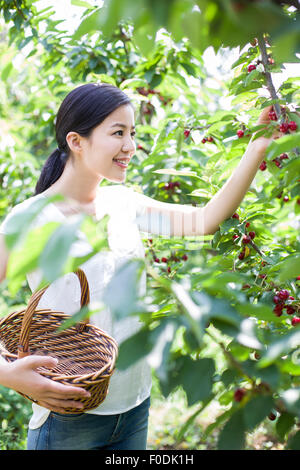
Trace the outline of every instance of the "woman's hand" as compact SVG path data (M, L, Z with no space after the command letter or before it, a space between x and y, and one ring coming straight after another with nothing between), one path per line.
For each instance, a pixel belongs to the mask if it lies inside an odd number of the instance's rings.
M89 392L79 387L63 385L47 378L38 373L36 369L39 367L44 367L50 369L54 368L57 364L57 360L53 357L33 355L15 361L5 365L5 372L2 376L1 384L24 394L35 400L37 404L55 412L64 413L65 408L71 407L80 409L83 407L82 403L74 400L90 396Z
M254 146L256 150L259 154L261 158L263 158L265 154L265 152L267 148L274 139L278 139L280 137L285 134L283 134L279 129L274 132L272 136L268 137L262 136L259 137L254 140L252 140L255 135L255 133L249 143L250 146ZM264 108L259 117L257 123L257 125L265 125L266 128L270 122L269 112L273 110L273 106L267 106L269 107Z

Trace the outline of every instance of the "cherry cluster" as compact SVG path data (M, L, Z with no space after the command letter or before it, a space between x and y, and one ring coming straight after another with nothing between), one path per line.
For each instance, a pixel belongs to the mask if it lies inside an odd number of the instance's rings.
M157 95L158 99L161 101L164 106L168 104L168 103L173 99L164 97L160 92L150 88L141 87L137 88L137 92L143 96L147 97L150 95ZM146 103L143 103L142 110L143 114L152 114L154 110L154 107L150 101Z
M247 393L247 390L244 388L240 388L242 387L235 389L233 399L234 397L234 401L239 402L241 402ZM272 411L272 412L269 413L268 418L269 420L274 421L277 417L277 412Z
M296 131L298 127L297 123L294 121L289 121L285 116L285 121L281 123L280 122L279 128L280 132L284 133L288 133L290 131ZM279 119L278 118L274 109L273 107L272 109L269 113L269 119L273 121L277 121ZM285 111L284 108L283 111Z
M201 141L203 144L207 142L214 142L214 140L212 136L206 136L208 137L204 137Z
M294 301L295 299L294 297L290 295L289 291L285 289L281 289L280 291L276 292L273 298L273 302L275 303L275 306L273 310L276 316L280 317L283 313L283 309L285 308L288 315L292 315L296 312L296 308L288 302L290 301ZM300 319L297 315L292 318L292 325L295 326L300 323Z
M211 142L212 143L214 142L214 138L211 136L205 136L207 137L203 137L201 141L203 144L207 142ZM186 140L190 135L191 130L189 129L185 129L184 132L184 136Z
M162 263L167 264L166 269L162 269L164 270L170 274L172 271L170 264L177 263L183 261L185 261L184 262L188 260L188 256L186 253L182 254L177 253L179 252L174 253L172 252L170 256L167 258L168 257L164 257L158 258L153 248L153 239L148 239L148 244L150 248L151 255L155 263Z
M279 155L279 156L272 160L274 163L278 168L282 168L282 161L289 158L287 154L288 153L283 153ZM262 171L265 171L267 168L267 163L264 159L258 168Z

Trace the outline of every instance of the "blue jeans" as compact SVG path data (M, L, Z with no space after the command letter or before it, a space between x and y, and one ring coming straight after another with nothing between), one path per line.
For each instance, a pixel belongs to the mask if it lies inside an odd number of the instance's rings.
M150 402L150 396L138 406L124 413L115 415L100 415L84 413L76 414L63 414L51 412L43 425L37 429L29 430L28 435L27 450L139 450L145 450L147 441L148 421Z

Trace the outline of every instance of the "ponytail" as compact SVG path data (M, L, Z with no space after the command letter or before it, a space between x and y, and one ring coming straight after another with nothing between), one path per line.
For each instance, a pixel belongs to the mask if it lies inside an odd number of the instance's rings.
M65 167L66 161L68 157L66 153L58 148L56 148L48 158L43 167L41 171L41 174L37 182L34 195L39 194L43 192L56 182L62 174Z

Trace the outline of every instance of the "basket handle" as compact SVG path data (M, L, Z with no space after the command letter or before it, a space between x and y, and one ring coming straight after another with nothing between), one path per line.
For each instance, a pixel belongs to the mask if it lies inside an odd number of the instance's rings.
M32 318L40 299L49 286L47 286L32 294L27 307L24 313L21 330L19 343L18 348L18 359L30 355L29 344L29 336ZM81 308L89 304L90 300L89 287L87 279L85 274L80 268L74 272L78 277L80 282L81 290ZM78 331L81 332L84 330L89 320L87 317L86 319L78 324Z

